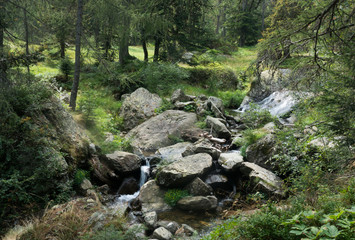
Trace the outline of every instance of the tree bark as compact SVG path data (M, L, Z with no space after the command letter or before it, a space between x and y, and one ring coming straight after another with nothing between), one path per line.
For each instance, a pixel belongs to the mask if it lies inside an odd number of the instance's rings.
M75 63L74 78L70 99L70 107L71 107L73 111L75 111L76 105L77 94L79 85L80 73L80 64L81 44L82 25L83 5L83 0L78 0L77 21L76 26L75 55Z
M130 21L129 16L124 16L123 21L123 26L125 26L125 29L123 30L123 34L120 40L119 53L119 62L122 67L127 61L129 57L129 37L130 25Z
M26 8L23 8L24 20L25 37L25 42L26 58L26 65L28 74L30 73L30 69L29 65L30 67L29 60L29 32L28 28L27 13Z
M60 42L60 56L63 60L65 57L65 48L66 48L65 44L65 40L63 39L61 39Z
M159 37L155 37L155 46L154 53L153 62L157 62L159 58L159 50L161 42L161 39Z
M261 30L264 31L265 29L265 16L266 4L266 0L263 0L262 11L262 19Z
M144 61L147 62L148 62L148 52L147 47L146 40L144 37L142 40L142 44L144 55Z
M7 78L7 61L4 46L4 40L5 20L5 4L6 0L0 0L0 84L5 86L8 83Z
M221 22L220 21L221 16L222 12L220 8L221 6L220 7L222 0L219 0L218 3L218 12L217 16L216 31L215 30L216 34L219 34Z

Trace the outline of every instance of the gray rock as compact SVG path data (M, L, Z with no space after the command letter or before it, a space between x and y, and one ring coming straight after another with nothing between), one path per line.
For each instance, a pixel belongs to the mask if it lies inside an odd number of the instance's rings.
M183 143L178 143L174 145L158 149L159 150L155 153L159 155L160 155L163 160L168 163L171 163L182 158L182 153L186 151L186 149L193 146L193 144L188 142L181 142Z
M106 158L105 160L108 166L118 173L127 174L131 173L135 171L140 170L139 169L141 165L141 159L136 155L131 153L118 151L113 152L115 153L110 154L106 154Z
M208 175L205 181L205 183L209 185L214 188L222 187L228 183L228 179L225 175L219 174L211 174L209 175Z
M221 121L220 119L214 118L210 116L207 116L206 121L207 128L208 127L212 129L212 134L214 137L223 138L227 139L227 140L231 137L231 133L227 128Z
M212 166L212 158L209 154L201 153L185 157L163 168L158 172L157 177L157 183L162 186L169 187L181 187L187 184L196 177L204 175Z
M139 185L137 181L134 177L127 177L129 178L125 178L122 183L117 192L117 194L125 195L128 194L133 194L139 190Z
M175 108L173 109L184 110L186 110L184 109L188 106L190 106L194 108L196 107L196 103L193 101L190 101L186 102L175 102L174 104Z
M93 155L89 160L90 165L93 170L93 176L101 182L102 182L112 187L119 187L117 186L120 181L120 176L115 173L113 169L109 168L103 161L101 161L97 155Z
M160 227L156 229L155 230L152 235L152 237L160 240L167 240L172 239L173 235L172 233L163 227Z
M185 197L181 199L177 202L177 207L183 210L190 211L202 211L215 210L217 207L217 198L214 196L188 196L190 197Z
M93 189L93 187L91 183L88 179L84 178L84 179L80 185L79 188L80 193L81 193L85 196L89 195L88 194L88 191Z
M157 214L154 210L153 212L148 212L144 214L144 220L147 225L151 228L152 227L154 228L156 226L158 217L157 218Z
M246 151L246 161L254 163L262 167L271 170L275 167L269 162L269 161L274 154L275 152L275 147L276 139L274 135L270 134L267 135L260 139L255 143L249 146Z
M182 153L182 156L186 156L199 153L206 153L210 155L214 160L217 160L219 157L221 153L221 151L213 146L211 142L208 140L203 138L194 143L193 145L187 148L185 152Z
M209 103L212 107L212 105L217 108L220 112L224 113L224 108L223 101L219 98L212 96L210 96L207 101L208 101L208 105Z
M198 232L188 225L186 224L182 224L181 228L180 228L176 231L175 235L179 237L189 237L195 235L199 234L198 233Z
M248 176L249 176L250 180L251 183L255 185L255 188L265 193L270 195L274 195L278 197L284 197L285 193L283 189L283 184L282 179L281 179L273 173L272 172L253 163L247 162L243 162L241 167L240 170L243 175Z
M314 139L308 143L309 145L310 146L320 148L333 148L337 145L332 141L330 140L326 137L319 137Z
M262 130L268 133L273 133L271 134L275 133L276 126L274 122L270 122L263 126Z
M155 115L154 110L160 107L162 103L162 99L158 95L150 93L149 91L143 88L139 88L127 97L124 100L121 108L120 115L124 120L124 128L128 130L133 128L146 120L151 117Z
M138 198L142 205L142 212L144 213L153 211L157 211L157 212L170 210L171 208L164 200L165 191L158 186L155 181L156 180L151 180L147 182L141 187L140 192Z
M191 97L186 95L181 89L176 89L178 90L174 91L171 97L171 99L170 99L173 104L177 102L187 102L192 100Z
M180 228L180 226L177 222L173 221L169 222L171 221L158 221L157 224L159 227L163 227L169 231L173 234Z
M237 170L241 165L241 164L243 161L243 156L239 153L241 152L233 152L229 153L223 153L221 154L219 159L218 162L221 166L222 168L228 172L233 172Z
M207 196L212 194L213 192L213 191L212 187L203 182L199 177L196 178L186 186L185 185L185 189L192 195L197 196Z
M161 114L148 120L130 131L126 137L132 139L132 147L136 149L140 149L146 154L153 153L160 148L175 144L174 139L181 137L181 132L195 127L194 125L197 120L196 114L181 111L173 110L168 110Z

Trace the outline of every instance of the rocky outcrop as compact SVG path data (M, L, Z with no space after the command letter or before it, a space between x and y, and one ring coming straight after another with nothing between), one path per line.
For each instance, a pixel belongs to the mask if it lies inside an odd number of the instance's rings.
M215 137L221 138L228 139L231 137L231 132L227 129L226 125L222 122L223 120L209 116L206 119L206 126L212 129L212 135Z
M179 187L183 186L187 184L196 177L203 176L212 166L212 158L210 155L203 153L197 154L185 157L163 168L158 172L157 177L157 183L162 186L169 187Z
M202 211L215 210L217 207L217 198L214 196L188 196L190 197L185 197L179 200L177 203L178 208L188 211L195 211L197 212Z
M153 238L160 240L168 240L172 239L173 235L172 233L163 227L160 227L156 229L155 230L152 235Z
M98 155L94 155L89 159L89 163L91 167L93 170L93 177L100 182L101 182L110 186L110 187L117 188L119 183L121 179L114 171L101 162Z
M115 153L110 154L106 154L105 162L106 162L109 167L119 174L126 175L130 174L138 170L139 170L141 163L141 159L136 155L131 153L118 151L113 152Z
M184 189L188 191L191 195L196 196L207 196L212 194L213 192L213 191L212 187L203 182L199 177L197 177L191 182L187 185L186 185Z
M155 114L154 110L160 107L162 103L162 99L158 95L150 93L149 91L143 88L139 88L128 96L126 96L124 100L121 108L120 115L124 121L124 128L128 130L132 129L154 115Z
M225 171L229 172L233 172L237 170L241 165L241 164L243 161L243 157L240 152L232 152L228 153L222 153L219 158L218 161L218 162Z
M148 120L140 125L136 127L129 132L126 137L133 139L131 144L134 149L140 149L142 152L148 154L146 155L152 154L160 148L175 144L175 141L181 137L181 132L195 127L194 125L197 120L196 114L192 113L187 113L182 111L172 110L168 110L161 114Z
M181 142L183 143L178 143L174 145L158 149L156 153L156 154L160 155L163 160L167 163L171 163L182 158L183 157L182 153L186 152L185 151L193 146L193 144L188 142Z
M174 91L170 99L171 99L171 101L174 105L177 102L188 102L194 99L192 97L187 95L180 89L179 89L175 91Z
M184 152L182 154L183 157L199 153L206 153L210 155L214 160L217 160L219 157L221 153L221 151L213 146L213 144L208 140L204 138L199 140L192 145L188 146Z
M215 117L224 119L224 107L223 102L221 99L212 96L207 98L206 96L202 95L200 97L199 95L197 102L196 101L197 106L196 111L199 116L203 116L206 115L207 112L211 112L213 113Z
M249 146L246 151L246 161L254 163L264 168L271 170L274 168L268 160L272 157L275 151L275 147L276 139L274 135L270 134L267 135L260 139L255 143Z
M285 193L283 189L283 184L281 179L273 173L272 172L257 165L253 163L247 162L243 162L241 167L240 170L243 175L249 177L249 181L253 184L255 188L267 194L276 196L277 197L284 197Z
M142 211L143 213L155 211L166 211L171 209L171 208L164 200L164 195L166 191L162 189L156 184L155 180L151 180L147 182L141 187L140 192L138 198L142 206Z

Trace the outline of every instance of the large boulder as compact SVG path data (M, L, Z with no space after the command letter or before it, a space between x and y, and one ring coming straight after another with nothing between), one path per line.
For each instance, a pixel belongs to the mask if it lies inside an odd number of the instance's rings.
M126 137L133 139L131 144L134 149L138 149L147 155L152 154L160 148L172 145L181 137L181 132L186 130L195 128L194 124L197 120L196 114L181 111L173 110L168 110L161 114L150 119L138 126L133 129L128 133Z
M173 104L177 102L187 102L193 100L191 97L191 96L186 95L181 89L176 89L178 90L174 91L170 99Z
M171 163L183 157L182 154L183 153L189 148L190 148L194 145L192 143L186 142L181 142L183 143L178 143L174 145L158 149L156 153L156 154L160 155L163 160L167 163Z
M93 170L93 177L100 182L104 183L110 186L110 187L117 188L119 183L121 180L120 176L116 174L114 170L110 168L100 161L100 159L98 155L94 155L89 159L89 163L91 167Z
M208 127L212 129L212 135L215 137L221 138L228 139L231 137L231 133L227 128L226 126L220 119L211 117L212 116L207 116L206 121L207 128Z
M141 163L141 159L136 155L131 153L118 151L113 152L115 153L110 154L106 154L106 158L105 161L109 167L119 174L127 175L136 171L140 169Z
M231 152L229 153L223 153L221 154L219 160L218 158L218 162L225 171L229 172L233 172L237 170L241 165L241 164L243 161L243 157L240 152Z
M191 195L198 196L207 196L212 194L213 192L213 191L212 187L205 183L198 177L191 182L187 185L186 184L185 188Z
M201 153L185 157L163 168L158 172L157 177L157 184L167 187L181 187L186 185L196 177L200 177L204 175L212 166L212 158L209 154Z
M160 212L164 211L171 210L171 208L164 200L164 195L167 192L157 185L155 180L151 180L147 182L141 187L140 192L138 198L141 203L142 207L142 212L144 213L153 211Z
M124 99L121 109L120 114L124 121L124 128L128 130L133 128L143 122L147 119L151 117L155 114L154 110L160 107L162 103L162 99L158 95L150 93L149 91L143 88L139 88Z
M269 134L260 139L255 143L249 146L246 151L246 161L254 163L264 168L271 170L275 169L274 168L269 161L272 156L274 155L275 151L276 138L275 135Z
M240 170L243 175L249 177L250 179L250 183L254 184L254 189L257 189L267 194L276 196L277 197L284 197L285 193L283 189L283 184L282 179L281 179L273 173L272 172L253 163L247 162L243 162L241 166Z
M177 203L178 208L189 211L202 211L215 210L217 207L217 198L214 196L188 196L190 197L185 197L179 200Z
M152 237L157 239L160 240L168 240L172 239L173 235L172 233L163 227L158 227L160 228L155 229L154 233L153 231Z

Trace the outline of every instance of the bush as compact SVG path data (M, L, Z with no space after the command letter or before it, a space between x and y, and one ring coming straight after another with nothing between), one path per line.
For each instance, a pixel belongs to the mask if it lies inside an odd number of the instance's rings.
M69 74L70 74L73 68L73 65L70 59L68 58L63 58L65 59L61 59L59 66L59 68L61 72L65 77L65 80L68 81Z
M177 83L188 79L189 75L188 71L182 68L177 65L168 63L151 63L142 68L139 73L139 77L144 86L151 92L160 94L161 95L167 95L171 93L174 89Z
M111 142L106 142L108 141L103 142L100 146L102 150L103 153L106 154L111 153L115 151L128 151L128 152L132 151L131 142L131 140L123 137L121 137L118 135L114 135L114 140Z
M272 116L269 111L265 109L261 109L258 105L250 103L250 109L246 110L244 114L242 116L243 123L248 127L253 129L261 127L267 123L275 121L275 117Z
M246 157L246 150L248 147L249 146L255 143L260 139L266 135L264 132L250 129L246 129L248 130L243 131L243 138L240 140L241 141L233 144L241 146L241 149L240 149L242 157Z
M218 97L221 98L226 109L227 108L232 109L236 109L239 107L243 100L246 94L246 92L241 90L237 90L233 91L229 91L221 92L223 91L218 91Z
M176 189L170 189L165 193L164 198L165 202L171 206L173 207L176 206L177 202L184 197L189 196L189 194L186 190Z
M74 183L73 181L74 186L79 186L84 180L85 179L89 179L90 177L90 173L87 171L82 169L78 169L75 174L74 179Z

